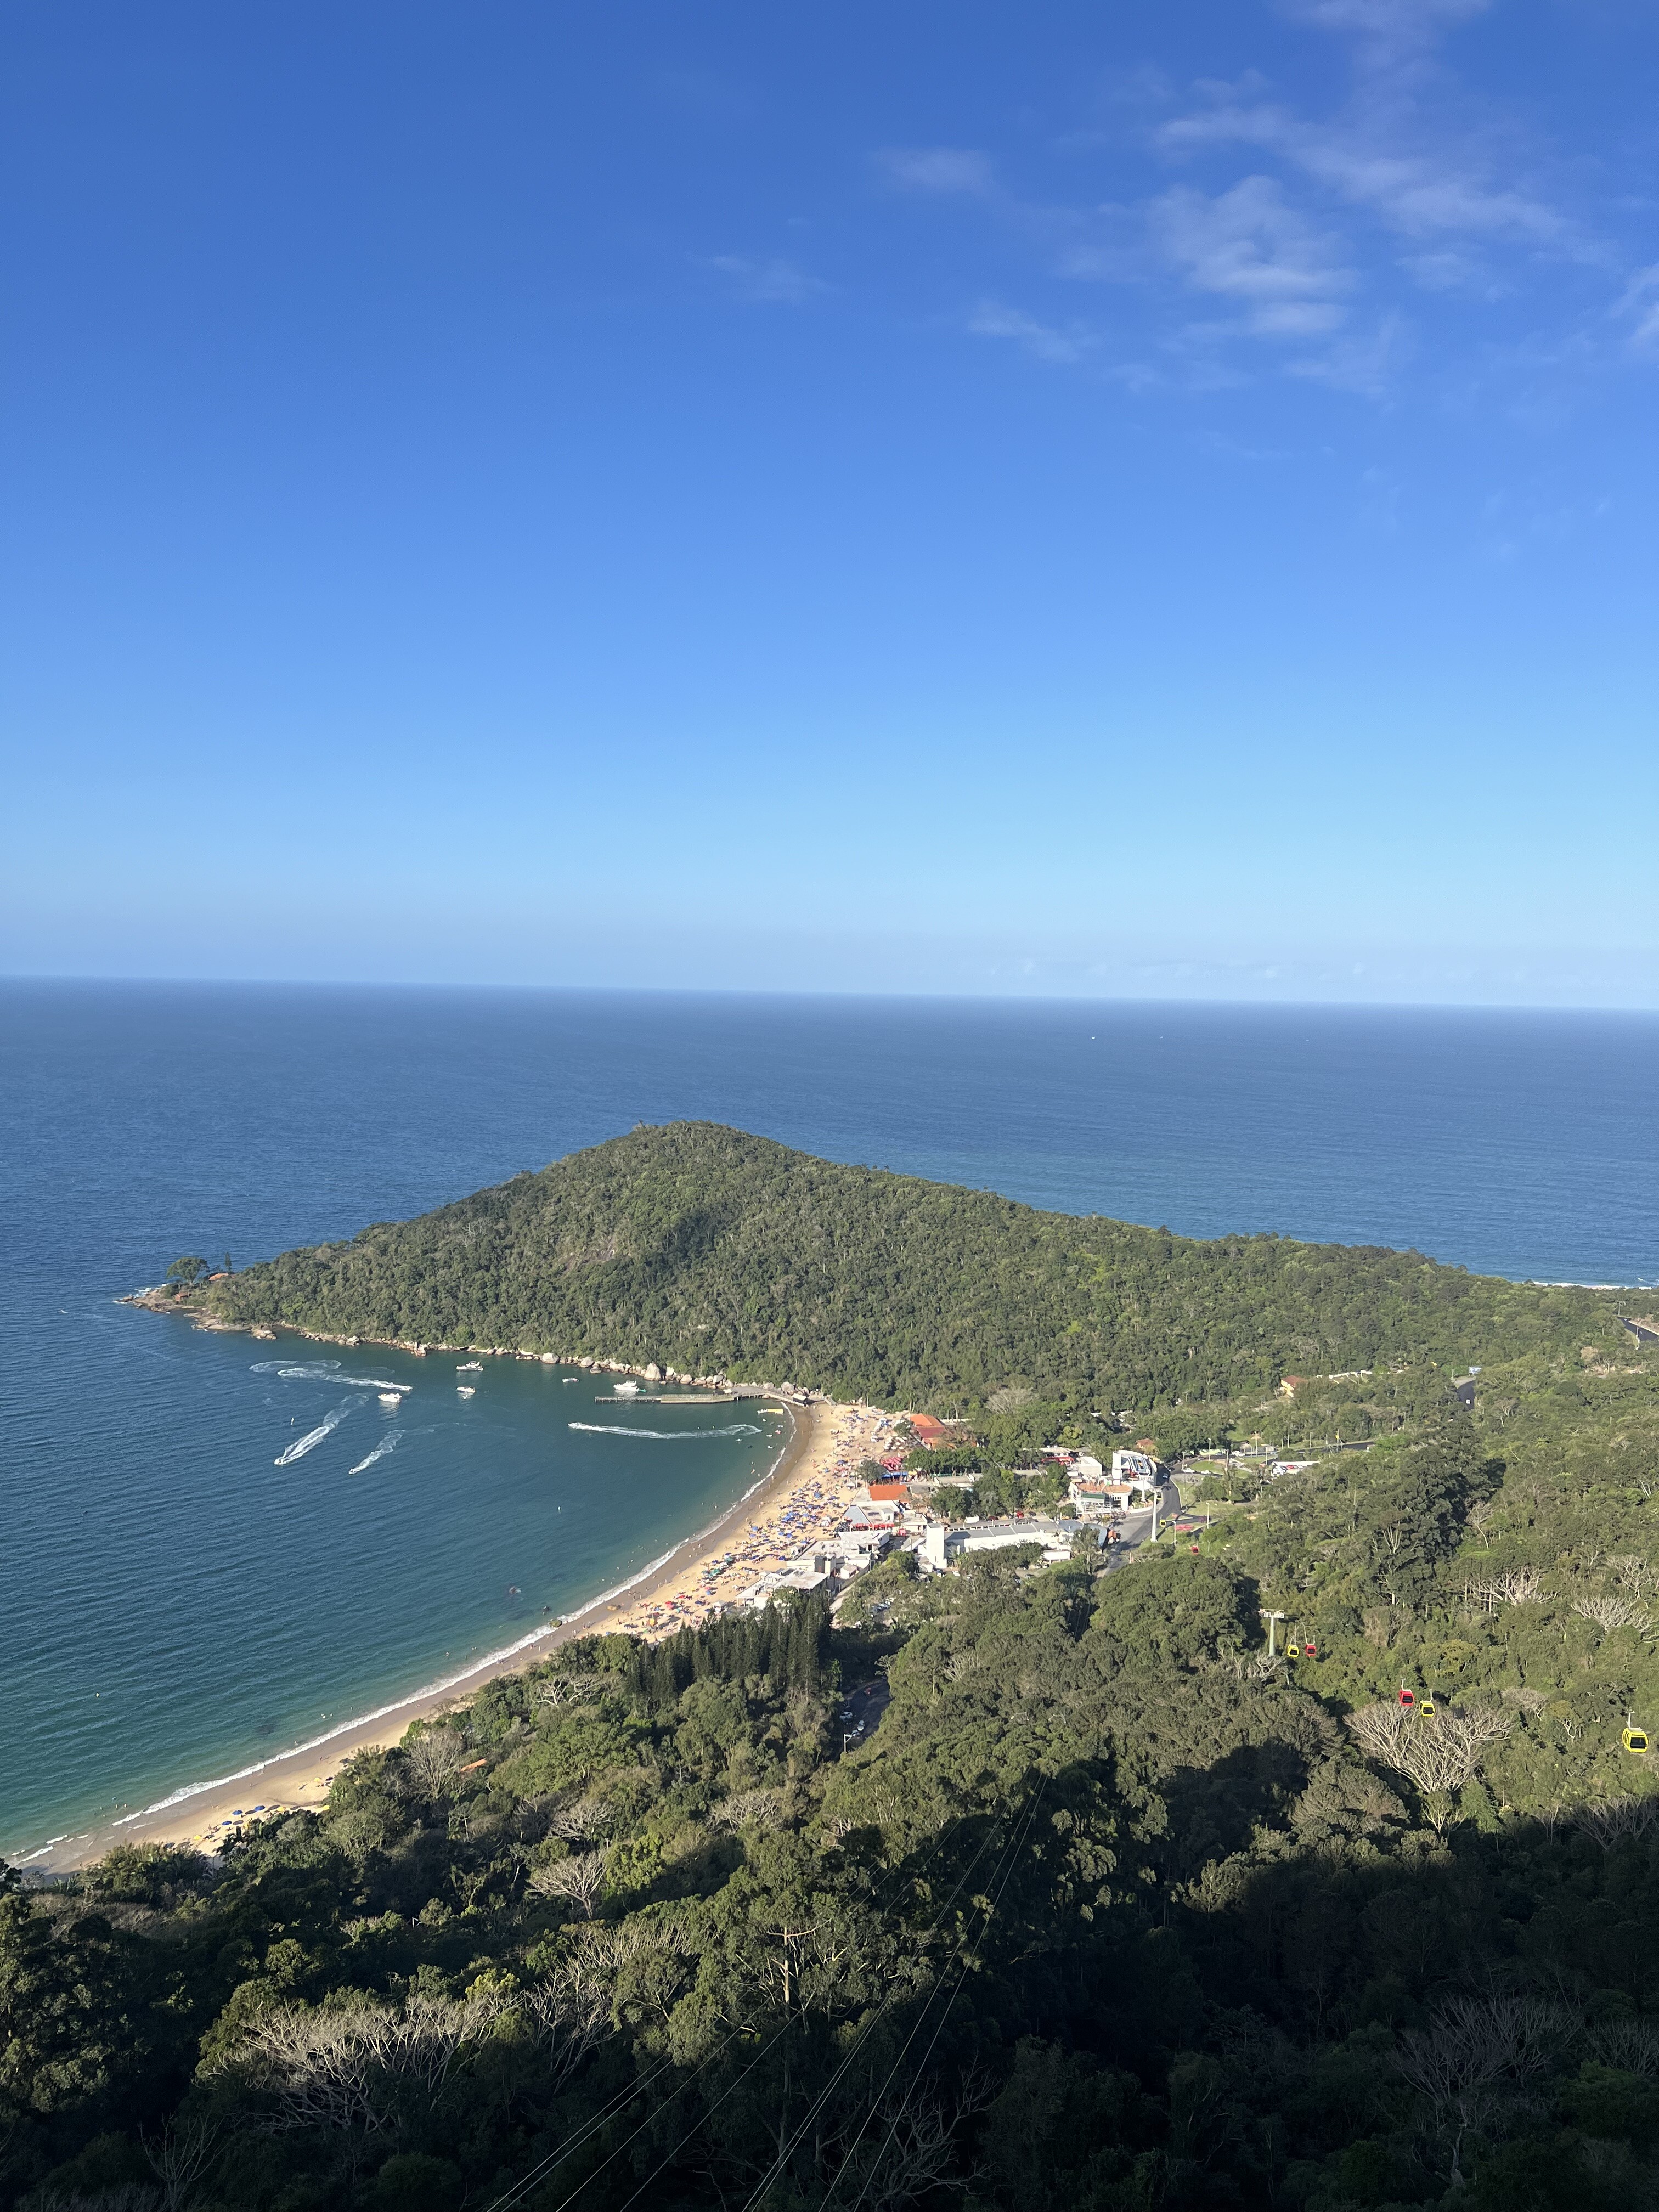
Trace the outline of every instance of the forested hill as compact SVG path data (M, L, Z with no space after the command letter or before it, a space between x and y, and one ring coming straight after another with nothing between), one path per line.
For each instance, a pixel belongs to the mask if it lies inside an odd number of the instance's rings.
M1607 1302L1590 1292L1519 1286L1388 1249L1308 1244L1267 1235L1199 1242L1103 1218L1041 1212L988 1193L827 1162L716 1124L680 1123L635 1131L418 1218L258 1264L199 1295L224 1318L379 1338L600 1356L808 1386L919 1407L972 1407L1001 1386L1034 1386L1061 1399L1139 1407L1269 1388L1285 1373L1362 1369L1407 1358L1464 1363L1535 1349L1568 1351L1610 1328Z

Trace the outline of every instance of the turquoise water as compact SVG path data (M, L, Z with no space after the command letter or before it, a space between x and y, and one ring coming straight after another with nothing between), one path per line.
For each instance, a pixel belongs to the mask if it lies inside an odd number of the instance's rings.
M91 1302L57 1316L82 1382L70 1432L23 1431L26 1459L50 1458L53 1480L21 1484L9 1504L6 1668L10 1717L0 1849L17 1850L260 1760L508 1647L647 1565L681 1534L713 1519L776 1458L783 1424L749 1409L597 1404L595 1381L569 1369L488 1358L459 1396L458 1359L204 1333L171 1317Z
M507 1644L635 1571L740 1494L770 1456L765 1437L701 1433L737 1425L726 1409L597 1411L593 1389L536 1365L487 1360L471 1401L457 1397L453 1361L209 1335L114 1303L186 1249L245 1260L413 1212L645 1121L708 1115L829 1155L994 1188L1030 1201L1212 1234L1240 1228L1417 1246L1440 1258L1515 1276L1653 1283L1659 1276L1659 1020L1646 1016L743 999L636 994L6 983L0 996L0 1677L7 1690L0 1849L16 1851L284 1749ZM338 1411L337 1425L282 1468L277 1456ZM642 1437L570 1429L573 1419L667 1431ZM343 1361L303 1376L258 1370L276 1353L289 1365ZM399 1408L381 1408L375 1382L411 1385Z

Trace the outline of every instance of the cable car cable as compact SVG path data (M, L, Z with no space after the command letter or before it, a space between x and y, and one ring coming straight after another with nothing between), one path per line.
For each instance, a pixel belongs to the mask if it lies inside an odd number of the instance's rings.
M753 2212L763 2193L781 2172L837 2085L854 2062L884 2014L898 2002L898 1990L894 1987L864 2022L851 2045L810 2106L793 2134L744 2203L741 2212ZM934 1926L952 1903L991 1841L991 1832L988 1831L977 1850L939 1909Z
M959 1959L967 1942L969 1929L964 1927L951 1959L939 1981L924 2002L917 2019L869 2108L821 2204L820 2212L827 2212L860 2142L890 2087L910 2047L923 2025L934 2001ZM1036 1813L1046 1789L1048 1778L1044 1777L1036 1796L1016 1826L1004 1853L1008 1865L1000 1876L994 1871L993 1881L996 1885L994 1894L988 1898L982 1918L986 1925L1015 1863L1018 1850L1035 1820ZM872 2177L867 2175L857 2203L861 2204Z
M547 2172L553 2170L580 2145L580 2140L586 2140L601 2122L589 2124L533 2169L503 2197L488 2208L488 2212L507 2212L507 2208ZM782 2025L768 2038L746 2067L686 2133L641 2187L648 2185L694 2136L708 2117L746 2076L787 2030L791 2023L787 2018ZM593 2169L561 2203L555 2212L564 2212L583 2189L651 2124L655 2112L650 2114L619 2143L600 2165ZM672 2094L667 2101L671 2102L694 2082L703 2071L726 2049L736 2036L745 2030L746 2023L738 2023L714 2051L708 2054ZM942 1913L957 1893L989 1843L988 1832L939 1910ZM929 1859L934 1858L944 1846L948 1831L941 1832L928 1855ZM892 1870L895 1893L905 1877L901 1868ZM633 2084L620 2101L636 2093L642 2084ZM672 2061L665 2060L645 2079L649 2080ZM627 2202L630 2206L635 2200L631 2197ZM612 2106L620 2100L613 2098Z
M934 1998L945 1986L951 1969L957 1963L966 1942L969 1931L964 1928L951 1960L923 2006L916 2021L870 2107L823 2201L820 2212L826 2212L866 2130L878 2110L911 2045L925 2021ZM1035 1820L1036 1812L1046 1789L1046 1776L1030 1808L1024 1825L1011 1839L1006 1855L1008 1863L999 1881L994 1874L994 1892L988 1899L983 1918L985 1925L988 1926L990 1917L1017 1861L1019 1848ZM902 2112L901 2107L865 2180L853 2209L858 2212L880 2162L896 2130ZM957 1991L953 1990L940 2014L939 2020L923 2059L924 2065L935 2045ZM964 1966L962 1979L965 1982L966 1970Z

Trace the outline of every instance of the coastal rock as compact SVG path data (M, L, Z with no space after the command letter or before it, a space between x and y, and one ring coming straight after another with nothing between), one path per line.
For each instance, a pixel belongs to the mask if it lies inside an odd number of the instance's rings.
M643 1370L643 1378L653 1382L663 1380L662 1370L655 1362L647 1364Z

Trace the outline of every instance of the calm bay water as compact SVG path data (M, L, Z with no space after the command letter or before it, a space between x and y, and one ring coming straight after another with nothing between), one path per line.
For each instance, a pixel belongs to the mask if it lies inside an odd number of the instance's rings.
M717 1118L823 1153L1205 1235L1244 1228L1404 1246L1509 1276L1652 1284L1659 1276L1658 1018L1647 1016L769 999L647 994L0 983L0 1322L7 1352L0 1378L0 1666L9 1721L0 1782L0 1850L16 1850L278 1750L503 1645L632 1572L739 1494L773 1449L727 1412L604 1413L558 1370L490 1362L459 1400L452 1361L343 1352L209 1336L112 1303L187 1249L244 1261L418 1211L647 1120ZM337 1410L337 1425L286 1468L275 1458ZM574 1418L663 1431L647 1437L571 1431ZM411 1385L399 1407L383 1407L375 1383ZM258 1371L274 1350L309 1373Z

